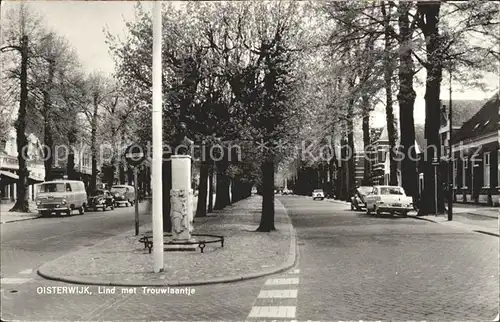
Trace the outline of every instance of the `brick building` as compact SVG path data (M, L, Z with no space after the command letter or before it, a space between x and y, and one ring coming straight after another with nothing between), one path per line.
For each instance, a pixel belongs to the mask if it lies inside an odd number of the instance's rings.
M499 128L500 116L499 112L500 102L499 94L497 93L491 98L468 120L452 135L453 151L453 174L454 197L457 202L475 203L493 205L499 205L500 174L499 167L500 154L499 149Z

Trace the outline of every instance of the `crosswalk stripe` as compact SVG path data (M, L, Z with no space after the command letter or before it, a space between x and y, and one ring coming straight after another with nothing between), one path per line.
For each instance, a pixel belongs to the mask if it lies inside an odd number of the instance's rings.
M296 306L254 306L250 312L249 317L273 318L295 318L296 310Z
M21 271L20 274L31 274L33 271L33 269L28 269Z
M258 298L297 298L297 293L299 292L295 289L290 289L286 290L263 290L259 292Z
M1 278L0 280L0 284L22 284L31 280L30 278Z
M299 284L299 278L277 278L275 279L270 279L266 280L265 285L276 285Z

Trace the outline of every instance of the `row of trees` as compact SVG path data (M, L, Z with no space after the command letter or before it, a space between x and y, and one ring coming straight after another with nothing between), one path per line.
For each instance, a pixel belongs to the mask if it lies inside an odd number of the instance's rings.
M98 150L100 144L115 142L118 137L125 141L135 106L131 100L122 96L119 85L111 78L99 72L86 73L71 46L62 36L44 26L43 18L30 9L28 5L21 3L15 6L4 16L9 19L5 22L1 47L2 79L2 108L1 119L2 127L1 140L6 140L9 127L14 124L16 130L19 170L19 181L17 185L17 201L11 211L29 212L26 192L28 180L27 159L31 156L24 156L22 152L27 143L26 133L33 133L42 140L46 181L54 178L56 146L64 145L70 148L66 164L66 173L69 179L78 179L75 169L75 152L80 151L79 146L83 144L90 147L92 172L89 189L95 189L98 178Z
M163 10L163 81L164 137L165 143L173 144L178 130L176 125L183 121L187 126L187 136L199 144L205 141L208 150L215 142L225 146L221 161L206 159L201 161L200 193L197 216L204 216L206 212L206 180L215 173L217 183L215 209L220 209L229 204L229 187L233 189L233 200L248 196L253 185L259 186L263 195L262 218L258 231L269 231L274 229L274 176L276 164L284 154L271 147L273 141L296 136L305 101L302 95L308 72L300 66L307 58L309 32L304 23L308 13L299 3L267 2L227 2L207 3L189 2L181 5L167 4ZM139 4L136 8L136 19L127 24L130 32L125 40L120 40L109 32L108 37L110 48L116 59L117 70L116 75L128 92L140 98L144 109L141 118L134 120L140 124L138 136L144 141L151 140L151 61L152 39L150 13ZM169 212L170 166L166 160L164 168L164 211ZM237 160L235 145L241 152L242 159ZM266 144L265 148L257 148L260 142ZM168 215L164 227L169 228Z
M400 150L406 156L402 162L402 185L410 196L418 197L415 151L414 106L416 94L413 85L422 79L417 77L420 70L425 71L425 135L428 152L424 167L425 189L421 197L430 202L422 203L420 210L421 216L434 211L434 179L432 161L434 157L441 159L439 134L440 120L440 90L444 71L451 72L455 81L465 86L476 86L486 72L496 72L499 58L498 45L498 3L476 1L457 3L444 3L431 1L401 2L388 1L368 2L344 2L328 1L316 3L315 8L330 25L327 45L330 50L322 58L331 64L333 70L328 70L323 78L330 79L330 88L333 92L329 99L326 93L321 113L332 117L317 123L314 132L321 133L324 129L337 136L338 142L346 144L354 151L353 120L361 119L365 150L371 144L370 129L370 113L379 101L385 106L387 131L390 148L390 184L397 185L397 163L395 159L395 146L398 139L398 124L400 131ZM342 163L342 171L339 175L339 193L342 198L349 198L349 188L354 188L355 169L353 159ZM365 162L363 185L371 184L370 162ZM321 168L325 163L310 161L301 164L303 172L309 168ZM442 184L438 184L439 210L444 210ZM399 105L399 125L394 118L394 102ZM329 111L334 105L335 114Z

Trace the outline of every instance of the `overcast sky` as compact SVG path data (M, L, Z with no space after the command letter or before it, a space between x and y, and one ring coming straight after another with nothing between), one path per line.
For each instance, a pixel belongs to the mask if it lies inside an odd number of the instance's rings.
M43 16L48 27L57 31L60 35L64 35L75 49L85 69L89 71L100 70L108 74L112 73L114 69L114 62L108 51L103 30L106 25L114 35L125 35L125 20L133 20L135 1L43 1L27 1L31 7ZM488 75L487 80L490 85L490 90L486 92L476 89L469 89L459 88L458 84L453 84L454 99L483 99L491 97L500 84L497 75ZM424 109L424 87L416 87L417 97L415 105L415 119L417 123L423 123L425 118ZM374 126L382 126L386 120L383 112L384 106L380 105L375 109L379 112L374 114ZM448 82L445 81L441 91L443 99L448 99ZM2 1L2 9L5 9L20 2ZM144 7L150 6L151 2L147 3L143 1ZM420 76L425 78L425 72L421 71ZM398 111L396 103L395 110L397 117ZM2 10L3 15L6 10Z

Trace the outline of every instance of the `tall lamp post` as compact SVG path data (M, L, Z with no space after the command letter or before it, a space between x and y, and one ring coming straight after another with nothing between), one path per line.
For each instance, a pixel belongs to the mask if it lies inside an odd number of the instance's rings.
M452 221L453 213L453 187L454 189L453 182L454 176L453 157L452 134L452 68L450 64L449 73L449 109L448 113L449 125L449 139L448 143L449 147L449 158L448 164L449 176L448 182L449 186L448 193L448 221Z
M155 1L153 5L153 66L152 71L153 75L153 86L152 133L152 143L153 147L152 166L152 183L153 187L152 192L153 213L152 215L153 237L154 272L162 272L164 269L164 261L163 254L164 250L163 237L163 232L162 177L162 161L163 157L162 128L162 56L162 27L161 2Z

